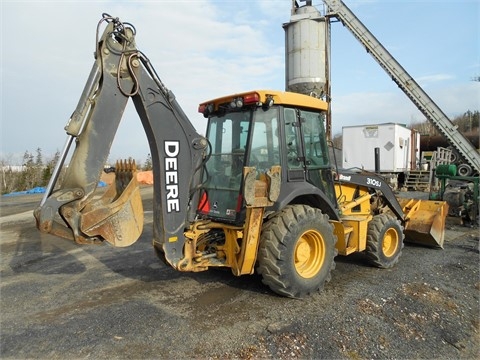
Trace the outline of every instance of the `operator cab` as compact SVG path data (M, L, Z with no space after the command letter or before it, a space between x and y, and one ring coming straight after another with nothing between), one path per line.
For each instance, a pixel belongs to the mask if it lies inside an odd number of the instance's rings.
M336 203L332 174L325 134L324 117L326 105L323 101L303 95L284 92L255 91L221 98L200 104L199 111L208 117L207 137L211 147L211 152L204 169L202 192L198 207L198 214L219 222L240 223L244 221L243 190L243 166L256 167L257 178L275 165L282 166L282 182L279 202L296 202L305 201L307 194L318 194L326 202ZM304 182L305 186L298 186L300 182Z

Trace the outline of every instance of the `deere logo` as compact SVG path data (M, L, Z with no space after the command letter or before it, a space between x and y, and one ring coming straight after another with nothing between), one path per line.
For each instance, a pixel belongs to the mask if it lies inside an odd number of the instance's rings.
M179 196L178 173L178 159L177 157L179 153L179 141L165 141L164 145L165 155L165 183L167 212L180 212Z

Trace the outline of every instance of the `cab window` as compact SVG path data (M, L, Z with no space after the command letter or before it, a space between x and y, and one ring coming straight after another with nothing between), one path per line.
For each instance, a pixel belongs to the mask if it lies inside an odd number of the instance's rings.
M305 111L301 111L301 124L303 136L305 161L307 167L328 167L329 165L328 147L327 146L324 125L324 114L320 113Z
M280 161L279 151L278 128L278 107L271 107L266 110L262 108L257 108L254 114L253 129L250 148L251 148L249 161L249 165L257 168L257 174L265 172L274 165L279 165Z

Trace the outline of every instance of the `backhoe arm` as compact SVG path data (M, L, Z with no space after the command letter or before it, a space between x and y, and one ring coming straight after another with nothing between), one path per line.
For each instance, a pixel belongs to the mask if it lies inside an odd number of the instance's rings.
M201 181L202 168L208 143L206 139L198 134L176 101L174 96L161 82L146 56L135 48L135 28L130 24L122 22L104 13L99 25L107 23L102 36L98 38L94 64L78 104L66 127L68 138L48 186L45 195L35 213L38 228L44 232L75 240L79 243L91 243L105 240L116 246L128 246L137 240L143 229L143 209L135 174L136 166L132 161L116 163L116 182L99 198L94 194L128 100L132 98L146 133L151 152L154 171L154 244L165 253L167 260L174 265L181 259L185 240L183 234L185 228L194 217L198 198L197 191ZM59 176L73 141L76 147L66 170L63 182L59 184Z

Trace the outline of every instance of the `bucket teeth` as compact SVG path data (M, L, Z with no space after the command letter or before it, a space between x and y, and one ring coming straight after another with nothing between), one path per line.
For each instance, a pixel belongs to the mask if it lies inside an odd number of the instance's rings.
M119 160L116 162L115 175L116 173L115 179L117 191L118 194L122 192L130 182L135 175L137 169L136 165L135 160L129 159Z
M116 171L120 171L125 172L132 171L136 170L136 162L130 158L131 159L117 160L116 165Z

